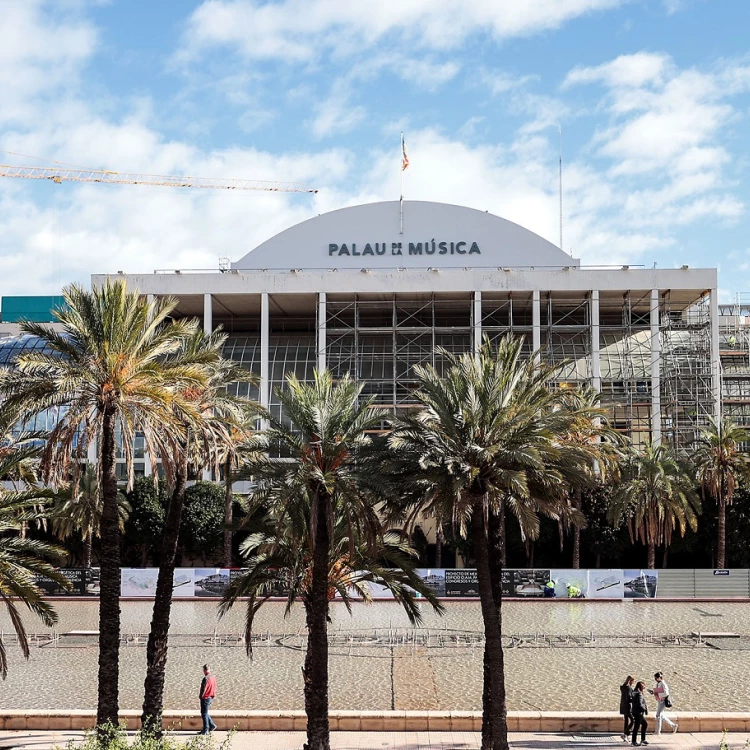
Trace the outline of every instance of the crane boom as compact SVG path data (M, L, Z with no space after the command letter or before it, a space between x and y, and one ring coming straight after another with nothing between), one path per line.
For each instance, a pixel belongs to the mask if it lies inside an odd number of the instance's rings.
M107 184L132 184L189 188L283 192L294 193L317 193L317 190L301 182L278 182L267 180L257 180L192 177L188 176L170 176L139 173L123 173L111 171L74 168L0 165L0 177L7 177L33 179L47 179L59 184L64 181L81 182L91 182Z

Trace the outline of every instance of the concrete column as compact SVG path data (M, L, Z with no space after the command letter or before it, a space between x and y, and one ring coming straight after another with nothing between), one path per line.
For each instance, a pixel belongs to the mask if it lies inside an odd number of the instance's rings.
M590 298L590 325L591 347L591 385L594 390L601 393L601 375L600 352L599 297L599 290L592 290Z
M210 335L213 331L212 300L212 295L208 293L203 294L204 300L203 329L205 334ZM206 482L211 480L212 473L210 468L204 468L201 475L201 479Z
M718 422L721 418L721 404L722 400L721 383L721 372L719 343L718 289L712 288L710 294L710 303L709 307L710 317L710 326L711 336L710 340L711 352L711 388L714 401L713 406L713 417Z
M327 313L326 308L326 293L321 291L318 295L318 310L317 333L317 367L320 372L326 367L326 348L327 344L326 337Z
M147 302L150 306L155 300L155 295L151 294L148 294L147 297Z
M651 352L651 389L652 395L651 399L652 415L652 441L655 446L661 443L661 434L662 420L660 394L660 373L661 355L660 342L659 289L651 289L650 316Z
M478 354L482 343L482 295L481 291L474 291L473 308L473 341L474 355Z
M204 304L203 327L205 333L209 334L213 332L212 307L212 295L207 293L202 296L204 296Z
M541 345L540 309L540 290L533 290L532 311L532 350L537 353ZM537 354L534 359L539 360L539 356Z
M270 397L269 368L269 339L270 335L269 312L269 296L267 292L262 292L261 297L260 345L260 372L259 395L259 403L265 408L269 407ZM267 427L267 424L264 419L261 424L261 428Z

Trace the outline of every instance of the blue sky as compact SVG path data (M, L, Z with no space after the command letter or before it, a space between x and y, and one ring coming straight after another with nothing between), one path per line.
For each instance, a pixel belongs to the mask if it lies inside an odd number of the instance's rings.
M464 0L381 0L372 3L337 0L149 0L0 0L0 150L2 163L45 164L28 156L102 169L307 182L320 190L316 196L40 183L0 179L0 264L3 294L53 293L70 280L87 282L91 272L150 271L159 268L216 268L220 257L236 259L268 237L298 221L346 205L399 197L399 131L404 130L411 163L405 175L405 198L457 203L496 213L558 242L557 176L558 125L562 126L565 163L564 249L588 264L618 264L719 266L722 298L750 289L750 4L745 0Z

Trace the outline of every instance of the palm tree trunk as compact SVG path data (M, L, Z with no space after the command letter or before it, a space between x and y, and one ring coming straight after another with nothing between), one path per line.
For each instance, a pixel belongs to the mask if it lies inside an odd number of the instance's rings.
M116 728L118 724L119 692L120 598L120 532L117 499L116 466L116 441L115 437L116 415L111 408L105 407L102 420L101 439L102 512L100 533L101 541L99 615L99 648L97 724L100 728L100 736L107 734L101 730L102 725L109 723Z
M149 638L147 646L147 672L144 684L144 698L142 714L142 727L146 730L160 735L162 728L161 722L166 664L168 651L168 638L173 592L173 582L182 513L184 504L188 467L187 451L185 451L177 468L174 487L165 522L163 534L159 570Z
M442 530L438 524L436 532L435 560L435 567L439 569L442 568L442 549L443 547Z
M717 558L716 567L719 569L724 569L726 564L726 501L720 496L718 504L718 523Z
M223 543L223 567L227 568L231 567L232 561L232 546L233 534L232 530L233 514L232 470L232 458L228 454L225 464L225 505Z
M84 550L83 567L87 570L91 568L92 558L92 550L93 532L89 530L84 541Z
M649 543L648 548L648 569L651 570L655 569L655 543Z
M573 539L572 568L575 569L580 569L580 528L575 524L572 529ZM581 506L581 495L580 490L575 490L573 494L573 505L576 510L580 510Z
M305 708L307 719L307 741L304 750L330 750L328 667L328 651L327 626L329 605L328 592L330 542L328 524L329 515L326 505L330 500L319 495L314 499L318 506L312 564L312 578L310 588L310 597L306 612L308 635L308 645L305 657L304 672L304 686Z
M662 568L666 569L667 568L668 558L668 546L665 544L664 546L662 564Z
M475 507L472 516L472 534L477 570L480 599L485 633L484 676L485 684L483 690L482 750L508 750L504 665L500 613L496 601L490 557L490 547L482 507ZM497 531L498 537L500 532L499 526ZM486 683L489 679L489 689Z
M499 555L499 564L501 568L506 567L507 563L506 525L505 520L505 505L503 500L500 505L498 516Z

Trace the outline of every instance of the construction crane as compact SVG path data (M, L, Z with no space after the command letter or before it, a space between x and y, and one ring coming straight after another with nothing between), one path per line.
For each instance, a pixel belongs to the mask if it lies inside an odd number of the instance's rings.
M192 177L188 176L170 176L139 173L127 173L62 166L48 167L17 166L0 164L0 177L50 180L58 184L64 181L110 184L125 184L225 190L241 190L298 193L317 193L317 190L301 182L278 182L267 180L257 180Z

